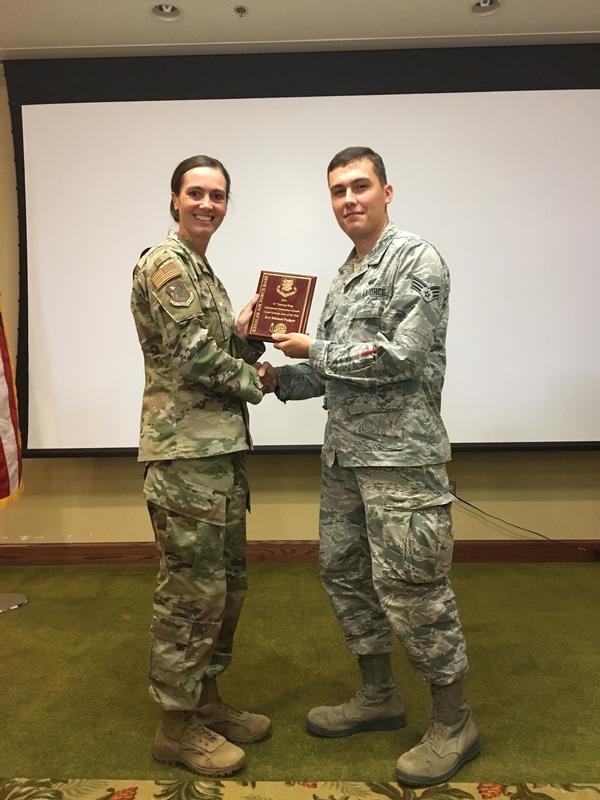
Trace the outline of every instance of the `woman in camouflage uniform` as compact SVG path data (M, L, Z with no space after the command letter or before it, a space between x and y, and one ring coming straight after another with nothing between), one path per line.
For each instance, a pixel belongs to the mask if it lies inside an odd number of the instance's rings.
M160 568L155 589L151 638L150 694L162 707L162 719L151 749L156 760L182 764L203 775L227 775L244 766L244 751L232 742L253 742L268 735L271 725L268 717L235 709L221 702L215 682L231 660L232 642L246 590L245 519L249 496L244 453L250 446L246 403L259 404L263 395L255 364L265 346L252 346L244 340L254 301L250 302L235 320L227 293L205 256L209 241L226 216L230 187L229 173L217 159L197 155L178 164L171 179L171 214L179 226L164 241L143 254L134 271L131 306L144 358L145 386L142 405L139 459L147 464L144 490L160 556Z

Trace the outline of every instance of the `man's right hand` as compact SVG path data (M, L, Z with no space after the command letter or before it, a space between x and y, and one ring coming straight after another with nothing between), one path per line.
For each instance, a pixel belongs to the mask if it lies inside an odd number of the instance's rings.
M277 370L273 365L268 362L259 362L254 365L257 370L258 375L261 381L263 393L265 394L274 392L278 385L278 379Z

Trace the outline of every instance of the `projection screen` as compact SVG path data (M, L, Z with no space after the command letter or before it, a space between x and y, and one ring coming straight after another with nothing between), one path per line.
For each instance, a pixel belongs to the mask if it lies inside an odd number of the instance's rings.
M542 91L489 91L87 102L24 103L22 113L26 246L28 449L33 452L128 450L136 448L144 369L129 308L131 272L141 250L161 240L172 223L168 213L170 174L179 160L202 151L221 158L232 174L232 198L227 218L210 243L207 257L227 287L236 310L254 293L261 268L318 275L309 331L314 333L329 282L352 246L336 225L330 207L324 168L333 154L347 145L368 144L383 155L395 194L389 215L402 228L419 233L437 246L450 265L452 282L447 375L442 408L452 442L461 446L600 442L597 298L600 294L600 159L600 89L558 89ZM316 447L321 443L325 416L319 399L283 405L273 395L251 410L252 434L257 447ZM268 344L266 358L280 364L283 359Z

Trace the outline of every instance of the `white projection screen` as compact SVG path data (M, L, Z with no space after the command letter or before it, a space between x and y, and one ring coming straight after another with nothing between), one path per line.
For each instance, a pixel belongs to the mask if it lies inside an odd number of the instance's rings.
M318 275L309 331L314 333L329 282L352 246L336 225L330 207L324 169L333 154L348 145L365 144L382 153L395 194L389 215L399 226L432 240L449 263L452 281L447 374L442 409L452 443L458 446L578 445L600 442L599 300L600 294L600 89L471 91L85 102L23 103L22 116L26 245L28 449L31 453L136 449L144 366L129 308L131 272L141 250L161 240L172 223L168 214L170 174L179 160L202 151L222 159L232 175L232 198L226 220L211 241L207 255L238 309L253 295L261 268ZM322 441L325 414L318 399L283 405L272 395L251 410L252 436L258 448L317 447ZM268 344L265 358L279 364L284 359Z

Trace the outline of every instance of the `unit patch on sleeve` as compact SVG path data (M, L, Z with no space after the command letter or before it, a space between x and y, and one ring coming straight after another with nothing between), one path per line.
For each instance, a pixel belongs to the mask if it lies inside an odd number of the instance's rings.
M421 296L424 301L428 303L440 296L440 286L429 286L416 276L412 278L412 289L416 291Z
M157 290L170 280L177 277L182 274L181 267L174 261L170 261L165 264L160 266L158 270L152 275L151 279L152 283Z
M170 304L177 307L187 307L193 302L193 294L187 287L182 279L177 279L167 285L166 292L169 297Z

